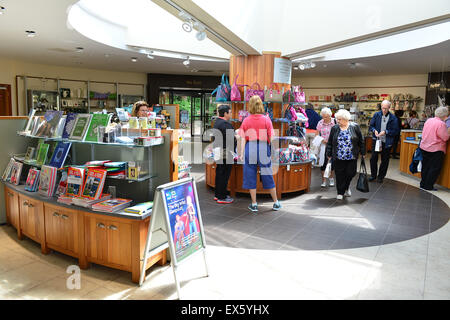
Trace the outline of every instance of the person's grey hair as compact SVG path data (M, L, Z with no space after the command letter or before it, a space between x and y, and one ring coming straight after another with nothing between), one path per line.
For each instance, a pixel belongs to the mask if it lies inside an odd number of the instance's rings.
M326 107L324 107L323 109L322 107L320 114L329 114L327 115L332 116L332 112L330 108Z
M381 104L381 107L384 103L385 104L389 107L391 106L391 102L388 100L383 100Z
M339 118L349 121L351 117L351 115L349 111L345 109L341 109L335 113L335 117L336 119Z
M438 107L435 111L435 116L440 118L445 117L447 117L449 113L449 111L447 107L441 106L443 107Z

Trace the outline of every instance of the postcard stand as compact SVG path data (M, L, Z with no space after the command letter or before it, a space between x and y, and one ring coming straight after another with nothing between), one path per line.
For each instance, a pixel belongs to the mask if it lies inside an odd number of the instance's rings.
M205 265L206 276L209 276L205 250L206 245L195 180L192 177L162 185L156 189L151 219L148 231L141 271L139 285L141 286L144 282L147 259L152 256L168 248L170 253L171 262L177 291L178 299L181 299L179 282L176 272L181 262L185 262L188 258L202 251Z

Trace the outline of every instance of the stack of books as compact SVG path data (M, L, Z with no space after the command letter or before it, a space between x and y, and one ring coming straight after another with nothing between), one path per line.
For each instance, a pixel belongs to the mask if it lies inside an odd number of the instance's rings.
M27 191L33 192L37 191L39 183L40 170L33 168L31 168L28 173L28 174L25 187L23 188Z
M73 197L64 195L60 195L57 200L58 203L63 203L69 205L73 204L72 203Z
M105 169L107 172L108 177L112 177L120 179L125 179L127 175L126 172L127 162L109 162L104 164Z
M111 195L109 194L103 194L101 198L92 200L87 198L79 197L75 197L71 198L71 200L72 204L84 207L90 209L92 209L92 206L97 203L111 199Z
M132 207L127 207L129 208L124 209L124 212L129 213L140 215L144 215L151 212L152 211L153 203L152 201L148 202L141 203Z
M118 212L131 205L132 200L128 199L116 198L100 202L92 205L92 210L96 211L112 213Z

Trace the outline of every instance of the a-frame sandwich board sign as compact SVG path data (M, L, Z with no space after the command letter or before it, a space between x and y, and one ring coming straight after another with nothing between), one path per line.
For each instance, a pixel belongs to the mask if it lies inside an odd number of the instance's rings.
M155 195L153 208L147 236L139 284L142 285L145 276L146 264L148 258L168 248L170 253L171 263L174 274L178 297L181 300L179 282L176 274L178 266L188 258L202 252L204 258L206 273L208 277L208 270L205 251L206 245L200 207L195 181L192 177L165 184L157 187Z

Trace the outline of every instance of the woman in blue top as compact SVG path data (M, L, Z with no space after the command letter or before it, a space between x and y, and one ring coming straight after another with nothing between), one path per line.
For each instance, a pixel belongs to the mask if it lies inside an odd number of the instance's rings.
M327 145L326 154L329 160L332 164L332 169L334 169L336 178L337 198L338 200L342 200L344 196L351 197L351 192L349 187L352 179L356 174L357 168L357 161L360 153L364 158L365 152L365 141L363 138L360 128L356 123L350 122L350 113L344 109L340 109L335 115L338 124L332 127Z

